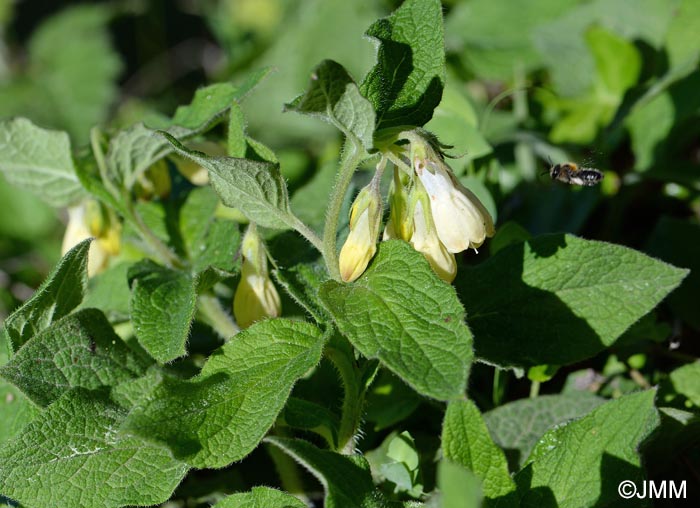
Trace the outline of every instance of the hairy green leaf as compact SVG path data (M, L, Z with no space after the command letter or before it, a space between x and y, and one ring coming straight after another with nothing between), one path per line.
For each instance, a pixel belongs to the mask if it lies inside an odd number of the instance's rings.
M483 417L490 434L494 440L505 452L512 470L518 470L530 453L531 449L549 428L575 418L583 416L604 402L606 400L587 392L580 392L560 395L547 395L514 401L484 413Z
M375 488L367 461L361 455L353 455L347 456L325 450L318 449L314 445L302 440L277 437L267 437L267 442L281 449L310 471L322 484L326 493L324 504L325 508L385 508L390 506L381 493Z
M249 219L264 227L285 229L292 223L294 218L291 214L286 186L277 166L269 163L230 157L210 157L200 152L190 151L167 133L162 133L172 145L176 152L192 160L209 171L211 185L226 206L239 209Z
M36 126L24 117L0 122L0 169L9 183L28 189L52 206L61 207L74 203L84 196L84 191L77 177L72 157L69 136L64 132L47 130Z
M638 451L641 442L658 426L659 418L654 404L655 390L648 390L622 397L604 404L585 417L555 428L546 433L536 445L524 467L515 477L521 497L521 507L545 508L559 506L614 506L620 503L618 485L624 480L633 482L638 485L643 478Z
M34 335L67 314L81 303L87 286L87 258L91 240L85 240L74 247L64 256L48 277L31 298L5 320L4 331L10 351L15 352Z
M504 496L515 490L515 485L509 474L506 458L501 449L493 442L482 416L475 404L469 400L449 402L443 423L442 440L442 446L444 457L463 466L472 472L481 480L485 497L492 500Z
M377 114L377 129L400 126L422 126L431 119L434 110L440 102L446 77L442 9L439 0L407 0L391 15L377 21L367 30L366 35L378 41L377 63L365 78L361 86L362 93L372 104Z
M0 367L0 375L15 385L37 404L46 406L74 387L93 389L117 384L127 379L140 376L148 366L143 359L135 355L115 333L102 313L94 309L86 309L64 317L28 340L4 367Z
M196 305L195 283L192 277L185 272L160 266L149 260L143 260L130 268L129 274L132 290L130 305L134 331L139 342L159 363L166 363L184 355L186 351L185 347Z
M467 310L468 321L476 338L475 350L478 356L489 362L504 366L561 365L577 362L593 355L614 343L626 329L651 310L682 281L688 272L651 258L639 252L618 245L586 240L569 235L556 234L543 236L505 248L492 258L477 266L462 269L455 283Z
M250 492L238 493L228 496L215 504L212 508L307 508L305 503L291 495L268 487L254 487Z
M126 423L126 428L147 438L166 443L177 457L196 467L222 467L246 456L254 449L274 422L296 381L319 362L324 339L319 329L309 324L281 319L270 319L256 324L242 332L212 355L198 376L188 381L166 379L142 402L132 411Z
M98 394L81 389L76 389L65 394L22 430L20 434L0 447L0 492L18 501L26 508L56 506L79 506L83 508L117 508L127 505L151 505L165 502L188 470L186 465L174 459L167 448L132 437L122 437L117 431L125 415L124 411Z
M348 137L358 139L368 151L373 145L372 139L375 123L375 114L372 104L360 94L359 88L343 66L333 60L324 60L312 72L311 81L305 93L286 106L287 110L318 117L332 124L340 130Z
M20 432L24 427L27 424L40 414L40 409L36 406L16 388L10 384L0 380L0 445Z
M339 329L363 355L369 358L377 358L389 369L420 393L441 400L447 400L460 397L464 392L472 359L472 336L464 321L464 311L452 287L438 279L423 256L402 241L391 241L380 244L379 251L369 268L359 280L351 284L343 284L333 281L326 282L321 286L320 297Z

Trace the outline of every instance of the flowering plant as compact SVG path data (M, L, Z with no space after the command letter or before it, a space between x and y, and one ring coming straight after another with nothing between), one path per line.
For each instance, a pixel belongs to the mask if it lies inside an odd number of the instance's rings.
M645 172L618 176L608 168L590 169L579 182L602 184L579 189L537 179L536 162L599 134L632 151L660 132L634 115L655 115L692 88L687 83L657 104L654 94L692 72L680 63L648 88L654 65L641 74L637 47L607 30L608 17L573 30L536 30L509 2L408 0L366 30L376 47L369 70L359 81L340 63L326 59L304 74L305 89L288 76L298 44L269 24L288 25L278 1L205 2L211 30L235 48L221 73L239 70L255 60L252 45L268 58L285 49L278 76L267 67L201 88L171 116L143 111L143 103L122 104L109 122L110 104L90 105L114 87L117 65L87 57L98 47L110 51L104 26L116 10L112 5L81 5L46 30L30 47L31 69L11 84L16 91L44 66L65 62L52 48L62 40L106 77L109 87L81 80L62 82L56 68L35 81L42 98L45 86L78 93L62 130L44 128L52 110L45 101L39 114L0 120L0 170L10 184L33 192L64 215L63 252L43 284L4 315L0 337L0 506L44 507L215 506L301 507L616 506L622 481L642 482L680 466L669 457L697 439L700 374L686 339L698 325L688 271L621 244L642 248L639 209L634 221L608 220L606 213L629 204ZM522 54L513 45L543 43L562 31L576 43L550 45L555 48L591 47L587 62L602 76L574 105L575 90L556 97L527 89L522 77L549 80L534 45ZM683 171L652 181L655 205L697 215L697 195ZM667 221L650 238L648 252L681 265L697 263L672 247L676 229L697 237L697 223ZM356 2L312 1L299 8L308 17L331 6L337 27L359 15ZM357 49L331 30L327 47L318 35L328 19L298 29L315 34L308 50L345 49L350 69ZM574 7L534 1L549 19L592 19L597 5ZM276 116L264 108L277 100L274 85L289 81L289 90L305 90ZM662 68L691 57L683 40L672 38ZM517 80L511 90L492 89L495 83L511 83L492 62L505 62ZM659 203L660 180L674 182L675 204ZM567 82L568 66L552 69L551 83ZM635 233L613 244L588 237L613 239L622 228ZM4 45L0 45L0 93L4 88ZM500 20L486 31L468 20ZM140 87L138 76L124 83L124 94ZM625 33L644 34L657 23L646 23ZM500 40L488 38L514 16ZM92 129L78 116L78 104L85 106ZM77 33L96 38L89 44L73 43ZM656 29L646 51L661 47ZM676 2L661 19L669 21L682 3ZM638 151L640 165L657 151ZM689 32L684 24L673 29L674 38ZM503 11L486 17L487 4Z

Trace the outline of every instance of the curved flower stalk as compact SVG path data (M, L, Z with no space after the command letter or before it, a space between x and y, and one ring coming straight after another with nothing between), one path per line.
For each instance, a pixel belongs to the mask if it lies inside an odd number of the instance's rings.
M357 279L364 271L377 250L376 246L381 224L382 205L379 184L382 172L378 169L370 183L360 191L352 205L350 217L350 232L341 250L339 258L339 267L342 280L346 282L351 282Z
M281 315L281 302L279 294L269 276L267 261L267 254L264 245L257 232L255 224L251 223L244 236L242 243L242 249L243 261L241 271L241 278L235 293L233 303L233 313L240 328L247 328L255 322L270 317L277 317Z
M66 254L70 249L87 238L95 237L95 241L91 244L88 257L88 276L91 277L98 274L106 269L110 258L119 254L121 243L121 225L101 204L93 200L89 200L68 209L68 222L62 244L62 255Z

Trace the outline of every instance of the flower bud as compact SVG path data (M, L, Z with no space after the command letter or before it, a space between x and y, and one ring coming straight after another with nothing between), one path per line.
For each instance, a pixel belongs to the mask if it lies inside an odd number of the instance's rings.
M255 322L270 317L278 317L281 313L281 302L280 297L269 276L267 264L267 254L264 246L256 231L255 225L251 223L243 239L241 248L243 257L241 272L241 279L235 292L233 304L233 311L237 322L241 328L246 328Z
M146 169L143 173L139 175L134 186L134 193L140 200L148 201L156 197L160 199L164 199L168 197L172 188L172 183L169 172L167 163L165 159L161 159Z
M380 227L382 206L379 191L379 180L376 175L370 184L362 189L352 205L350 217L350 231L340 253L339 260L339 265L342 281L351 282L357 279L364 271L377 250L376 245Z
M394 167L394 177L389 195L389 207L390 205L389 219L385 227L383 238L384 241L391 239L400 239L405 241L409 241L413 233L413 218L410 213L409 198L407 188L407 177L400 172L398 168Z
M439 239L430 212L430 208L427 204L427 199L419 199L416 203L414 210L414 231L410 241L415 250L422 253L429 263L434 272L443 280L450 283L454 280L457 272L457 267L454 254L448 252L445 247Z
M495 232L493 222L489 213L474 194L459 183L441 158L427 144L414 151L413 162L414 169L423 186L430 197L431 211L439 238L449 252L456 253L461 252L469 248L477 248L484 242L485 238L493 236Z

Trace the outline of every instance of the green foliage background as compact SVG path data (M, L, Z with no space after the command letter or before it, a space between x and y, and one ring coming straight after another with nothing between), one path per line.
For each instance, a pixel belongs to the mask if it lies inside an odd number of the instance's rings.
M315 506L503 506L610 506L618 501L619 480L686 480L689 497L700 497L700 345L700 2L689 0L443 0L445 58L435 2L419 1L385 20L402 2L363 0L207 0L202 2L120 1L86 4L0 1L0 119L9 119L0 133L0 316L4 329L0 351L0 505L50 506L63 496L77 506L296 506L304 503L267 486L302 495ZM375 129L422 124L450 147L448 162L460 181L476 193L497 222L497 234L480 251L461 255L454 289L438 281L423 260L404 244L384 243L364 277L351 286L330 280L312 247L288 230L303 221L311 232L321 233L341 150L341 133L370 149ZM240 225L216 205L217 197L269 229L267 237L286 316L333 324L345 339L330 338L311 322L275 320L256 325L225 344L196 307L203 293L229 305L238 280ZM125 222L123 254L89 284L84 273L86 243L59 260L65 206L88 191L107 201L124 217L138 212L155 236L189 264L165 267L148 260L137 227ZM136 202L134 210L124 209L92 181L90 129L99 124L113 186L132 185L146 168L166 155L191 157L209 171L212 187L194 188L170 165L173 188L167 199ZM550 160L594 167L606 173L600 186L582 189L549 181ZM205 136L223 141L236 163L191 153L179 143ZM340 239L346 234L350 196L370 179L369 163L354 175L343 209ZM358 455L341 455L334 447L361 425ZM66 447L87 458L81 467L51 458L65 457ZM411 47L412 65L397 66L401 44ZM348 389L363 395L361 408L348 407ZM391 89L386 78L404 73L411 78ZM99 487L88 501L81 481ZM52 182L40 179L46 167L53 172ZM323 86L342 83L335 96ZM359 421L342 419L356 408ZM43 491L33 482L49 477ZM109 351L95 359L93 348Z

